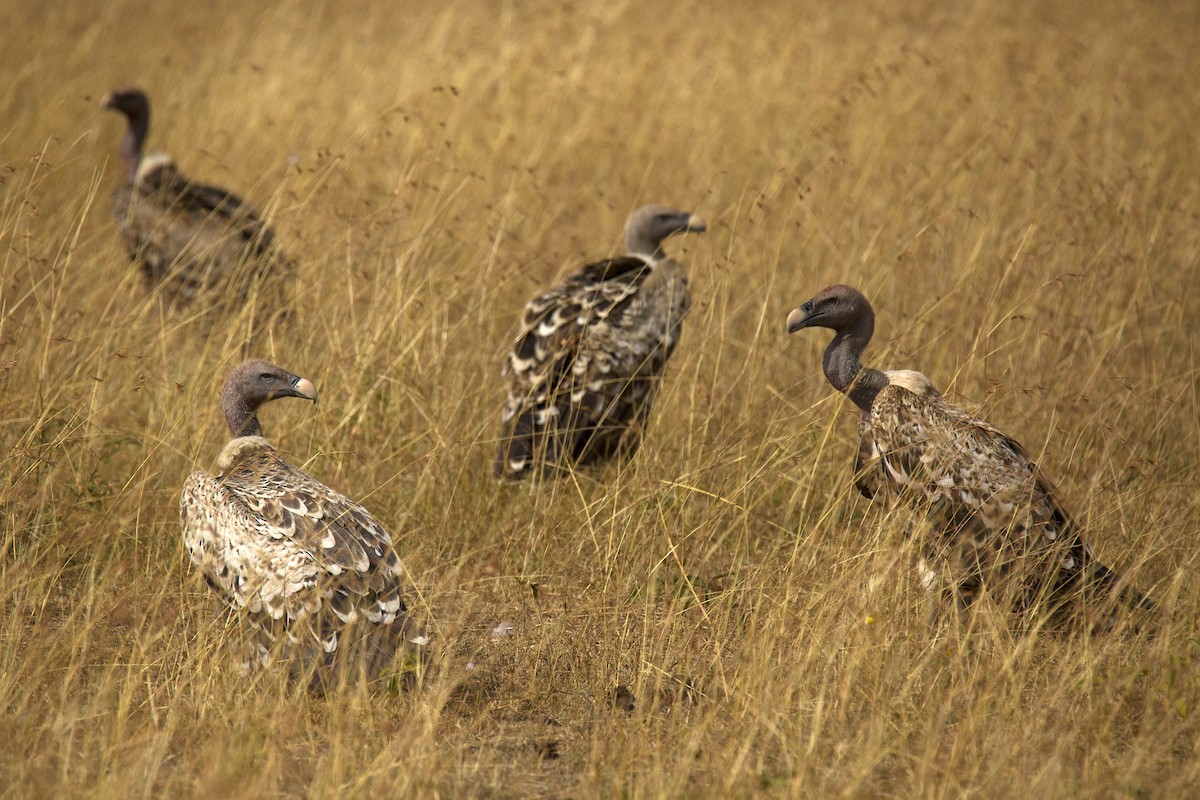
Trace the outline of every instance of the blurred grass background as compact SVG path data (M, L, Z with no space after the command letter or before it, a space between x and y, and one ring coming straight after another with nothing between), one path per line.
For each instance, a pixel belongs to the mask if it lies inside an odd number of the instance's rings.
M442 796L1181 797L1200 784L1197 555L1200 437L1197 382L1200 10L1194 3L676 3L269 3L2 2L8 30L0 64L0 789L11 797ZM180 547L177 496L188 472L210 466L226 435L215 400L225 373L239 358L237 324L160 313L119 245L109 213L122 120L97 108L109 88L142 85L154 105L149 149L169 152L192 179L228 186L268 210L285 247L300 263L293 324L256 352L317 383L322 404L278 403L263 415L268 437L316 476L364 503L391 529L437 643L440 670L423 692L397 697L361 690L312 699L273 673L243 678L229 670L226 626ZM785 337L786 311L833 281L861 286L880 315L868 364L922 370L952 398L1020 439L1054 477L1102 559L1148 588L1163 608L1161 626L1142 636L1058 638L1025 634L982 616L968 638L932 639L899 521L885 518L850 488L855 415L819 374L823 336ZM642 452L631 462L534 488L492 480L502 354L526 298L580 263L616 251L628 212L653 201L702 213L710 232L669 244L690 271L694 302Z

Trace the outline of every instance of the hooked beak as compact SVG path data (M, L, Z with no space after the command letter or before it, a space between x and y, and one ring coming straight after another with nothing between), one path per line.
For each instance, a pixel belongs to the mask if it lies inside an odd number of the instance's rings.
M101 100L100 105L100 110L108 110L114 108L115 100L112 92L107 92Z
M708 229L705 222L699 215L691 214L686 216L682 230L686 232L704 232Z
M787 331L790 335L808 326L810 319L808 312L802 307L797 307L789 313L786 323Z
M310 380L304 378L296 377L291 381L292 395L300 398L310 400L316 404L318 396L315 386Z

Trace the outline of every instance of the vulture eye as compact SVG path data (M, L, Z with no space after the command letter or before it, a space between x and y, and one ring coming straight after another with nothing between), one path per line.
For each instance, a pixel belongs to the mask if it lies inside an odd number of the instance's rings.
M826 306L835 305L839 300L835 297L829 297L822 301L822 304Z
M273 375L269 373L262 373L259 377L260 381L265 383L270 382L274 379Z

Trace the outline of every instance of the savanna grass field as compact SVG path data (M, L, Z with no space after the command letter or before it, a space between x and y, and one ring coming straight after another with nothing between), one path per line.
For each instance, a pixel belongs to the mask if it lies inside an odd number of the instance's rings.
M0 99L0 790L7 797L1129 797L1193 797L1200 788L1200 391L1200 136L1200 7L1190 2L589 2L28 2L3 0ZM116 151L125 120L97 106L107 90L132 83L148 90L153 110L148 150L169 152L189 178L230 187L263 209L298 266L290 320L251 352L315 381L321 403L274 402L261 414L268 437L299 466L367 506L390 530L413 585L407 598L432 637L433 667L416 691L354 685L317 697L276 671L239 675L225 645L235 632L181 546L178 497L188 473L210 468L227 436L217 399L223 377L241 358L247 317L162 311L118 241L108 199L124 177ZM852 488L856 411L820 374L827 330L785 335L787 311L832 282L860 286L879 314L867 365L922 370L952 400L1020 440L1051 476L1101 559L1155 598L1153 625L1063 636L986 606L949 631L931 629L905 518L871 505ZM525 300L583 263L619 252L627 214L653 201L700 213L710 229L666 242L689 273L693 302L641 449L633 459L543 483L500 484L492 475L503 389L498 372Z

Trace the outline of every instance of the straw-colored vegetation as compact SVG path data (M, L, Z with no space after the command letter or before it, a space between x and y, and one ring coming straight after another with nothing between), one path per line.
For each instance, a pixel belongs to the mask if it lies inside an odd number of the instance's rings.
M0 792L18 797L517 796L1183 797L1200 786L1200 586L1197 582L1200 256L1200 8L1193 3L796 3L468 2L4 2L0 105ZM246 678L229 670L228 629L181 548L177 501L186 474L209 466L226 436L215 399L225 372L240 358L238 329L186 313L162 315L119 245L108 211L123 120L96 107L107 89L140 83L155 102L150 147L172 153L191 178L230 186L266 208L299 269L294 322L254 351L317 383L320 406L283 400L262 415L269 437L322 480L364 502L392 531L414 582L413 602L436 638L437 673L411 695L351 688L317 699L272 672ZM1058 636L1015 627L986 609L963 630L931 635L900 519L887 519L850 488L855 415L819 374L823 334L784 335L786 311L833 281L862 286L880 315L869 364L923 370L958 403L982 413L1040 457L1105 562L1130 575L1161 604L1158 624L1139 634ZM642 202L663 202L704 214L710 233L670 242L691 273L694 301L643 451L630 462L542 485L499 485L491 476L500 399L499 358L525 299L578 263L616 250L625 216Z

